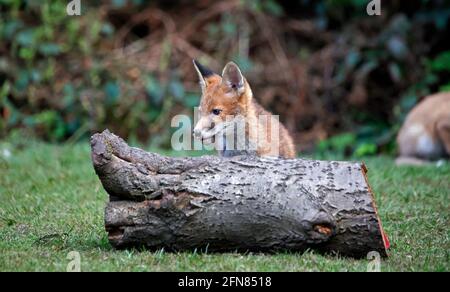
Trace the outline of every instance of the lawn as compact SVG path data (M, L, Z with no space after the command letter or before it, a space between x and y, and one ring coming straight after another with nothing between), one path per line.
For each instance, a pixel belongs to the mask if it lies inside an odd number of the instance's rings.
M70 260L66 257L70 251L80 252L82 271L366 271L368 261L321 255L311 251L304 253L283 253L274 255L229 253L223 254L210 254L191 252L177 253L140 251L136 250L116 251L109 245L103 225L103 211L107 196L93 170L90 160L90 151L87 143L61 146L30 142L20 145L10 142L0 142L0 271L65 271ZM391 241L390 257L381 262L381 271L450 271L449 217L450 167L448 163L441 167L397 168L389 157L365 158L369 171L369 180L374 191L384 227Z

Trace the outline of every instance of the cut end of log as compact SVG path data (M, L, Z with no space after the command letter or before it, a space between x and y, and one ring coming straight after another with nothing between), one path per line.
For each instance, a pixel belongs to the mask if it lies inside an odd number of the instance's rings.
M363 172L364 178L367 184L368 188L368 190L372 198L372 205L376 215L380 232L381 232L383 243L384 248L384 252L383 254L384 256L388 256L388 251L390 248L390 242L385 231L383 230L381 219L378 213L378 209L375 201L375 197L371 187L370 186L368 179L367 172L368 174L368 169L364 163L362 163Z

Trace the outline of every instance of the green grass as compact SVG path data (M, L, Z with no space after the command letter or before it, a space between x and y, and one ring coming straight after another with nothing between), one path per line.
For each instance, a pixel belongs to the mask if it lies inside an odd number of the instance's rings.
M103 225L103 211L107 196L95 174L91 165L88 144L59 146L30 142L23 148L3 141L0 145L0 271L65 271L70 260L66 258L70 251L78 251L81 256L81 270L86 271L366 271L368 261L321 255L311 251L304 253L283 253L274 255L229 253L221 254L155 252L131 250L127 251L116 251L109 245ZM392 246L389 258L381 262L381 271L449 271L449 217L450 165L446 163L443 167L397 168L389 157L365 159L369 169L369 180L374 191L384 227L390 238ZM4 154L7 148L11 150L10 156Z

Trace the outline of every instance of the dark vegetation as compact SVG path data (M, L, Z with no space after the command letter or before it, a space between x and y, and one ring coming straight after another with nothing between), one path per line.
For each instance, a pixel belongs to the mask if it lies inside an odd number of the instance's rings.
M450 90L450 2L442 0L382 1L382 16L367 16L366 11L367 0L324 0L188 1L180 0L162 1L122 0L100 1L82 1L82 16L66 16L66 1L0 0L0 138L24 132L52 142L75 141L86 138L93 132L108 128L125 138L164 148L170 147L170 118L179 113L193 114L192 107L198 104L199 90L191 59L197 58L219 73L228 59L239 63L252 85L256 98L266 107L277 113L294 135L299 150L308 151L315 149L322 153L367 155L383 152L393 154L395 134L407 111L424 96L437 91Z

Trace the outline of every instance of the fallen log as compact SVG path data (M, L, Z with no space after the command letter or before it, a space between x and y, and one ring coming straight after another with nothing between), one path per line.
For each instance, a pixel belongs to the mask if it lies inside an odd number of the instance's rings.
M367 181L365 165L359 163L318 161L302 159L285 159L250 157L221 158L214 156L171 158L128 146L123 140L106 130L102 133L93 135L91 139L92 159L95 170L110 198L105 210L105 225L111 245L116 248L139 247L177 251L182 250L231 251L303 251L309 248L328 253L336 253L347 256L364 257L371 251L376 251L385 257L388 244L383 232L374 201L373 195Z

